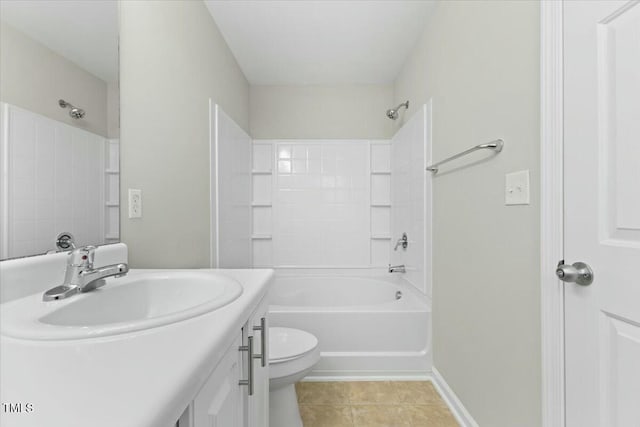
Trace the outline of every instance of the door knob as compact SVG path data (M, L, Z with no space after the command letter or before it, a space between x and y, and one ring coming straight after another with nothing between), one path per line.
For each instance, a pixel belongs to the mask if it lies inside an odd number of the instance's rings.
M589 286L593 281L594 275L592 269L587 264L580 262L573 263L572 265L564 264L564 260L559 260L556 272L557 277L564 282L573 283L583 286Z

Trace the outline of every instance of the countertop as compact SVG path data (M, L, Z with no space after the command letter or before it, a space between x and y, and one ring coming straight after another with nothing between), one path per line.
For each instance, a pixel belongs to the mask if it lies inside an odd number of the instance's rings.
M152 427L173 426L238 334L242 325L266 294L273 270L232 270L216 269L208 271L226 275L240 282L244 289L242 295L228 305L209 313L173 324L121 335L78 340L56 341L29 341L2 336L0 340L0 424L4 427ZM22 403L22 412L12 413L6 405ZM164 270L131 270L131 274Z

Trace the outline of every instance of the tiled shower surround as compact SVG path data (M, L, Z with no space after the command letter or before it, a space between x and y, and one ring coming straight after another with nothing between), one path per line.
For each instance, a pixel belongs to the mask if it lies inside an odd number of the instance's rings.
M257 267L365 268L386 266L389 261L390 215L390 141L350 140L255 140L253 158L253 265Z
M73 233L78 246L90 244L111 243L119 240L119 140L103 137L12 105L1 103L0 137L2 141L2 185L0 189L0 204L3 208L0 212L0 258L17 257L54 250L56 235L64 231Z

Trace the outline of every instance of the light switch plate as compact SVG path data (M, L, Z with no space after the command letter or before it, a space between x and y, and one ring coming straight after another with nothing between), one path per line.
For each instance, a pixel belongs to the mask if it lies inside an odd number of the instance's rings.
M140 189L128 189L128 215L130 219L135 218L142 218L142 195Z
M506 174L505 185L505 205L526 205L530 204L529 170L520 171Z

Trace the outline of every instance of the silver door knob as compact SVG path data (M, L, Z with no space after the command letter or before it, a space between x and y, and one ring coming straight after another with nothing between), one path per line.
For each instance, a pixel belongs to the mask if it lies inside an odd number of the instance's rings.
M564 260L560 260L556 270L557 277L564 282L573 283L584 286L590 285L593 281L594 274L590 267L587 264L580 262L573 263L572 265L564 264Z

